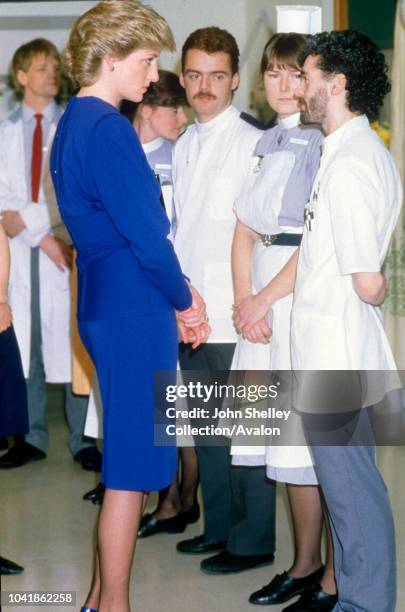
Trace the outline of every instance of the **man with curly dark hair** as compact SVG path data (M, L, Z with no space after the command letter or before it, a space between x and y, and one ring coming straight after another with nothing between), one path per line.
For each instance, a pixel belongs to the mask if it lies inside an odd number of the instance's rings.
M320 165L305 212L305 226L301 246L273 282L274 301L294 290L291 326L292 363L296 373L319 371L322 383L333 375L335 379L334 394L328 389L328 403L322 402L320 414L304 414L304 420L315 463L315 470L328 508L333 538L338 601L335 606L332 595L324 592L319 585L284 610L290 612L326 611L343 612L394 612L396 597L396 569L394 528L388 493L375 462L375 453L365 407L372 405L390 389L385 385L378 388L379 398L369 396L370 386L350 405L340 399L342 389L336 385L336 380L360 380L360 374L379 370L384 384L387 377L382 375L396 367L383 327L379 306L384 300L387 290L386 280L381 270L402 203L402 186L391 155L369 125L368 119L376 116L389 87L383 55L369 37L351 30L316 34L309 41L302 70L302 83L296 93L302 100L304 120L321 124L325 137ZM331 427L330 414L340 420L340 429L326 431L321 427L324 420ZM364 437L354 443L360 427L370 435L365 446ZM306 407L300 400L296 406L304 412ZM307 410L315 413L313 400ZM336 433L345 434L346 438L336 438ZM314 442L314 428L319 437Z
M329 81L332 77L339 74L343 75L345 80L346 101L347 111L356 114L364 114L371 121L377 118L385 96L391 88L387 75L387 68L383 54L369 37L354 30L323 32L309 39L306 50L307 60L307 66L316 64L322 73L325 81ZM313 94L308 104L308 109L303 112L304 119L323 124L326 101L324 97L317 98Z

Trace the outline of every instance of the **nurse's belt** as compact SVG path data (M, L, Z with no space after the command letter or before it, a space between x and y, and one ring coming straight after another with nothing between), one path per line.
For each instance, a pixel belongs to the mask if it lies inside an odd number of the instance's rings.
M322 31L322 10L320 6L288 5L276 5L277 17L277 33L285 33L294 32L304 34L315 34Z

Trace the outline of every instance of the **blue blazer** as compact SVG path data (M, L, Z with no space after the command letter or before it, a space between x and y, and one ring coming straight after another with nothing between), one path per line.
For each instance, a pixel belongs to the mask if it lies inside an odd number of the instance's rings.
M191 295L171 242L167 238L170 229L169 222L159 200L160 187L147 161L138 138L131 124L111 105L95 97L84 97L71 100L58 126L51 154L51 171L61 215L78 252L77 260L79 289L78 320L94 320L155 314L173 309L184 310L191 305Z

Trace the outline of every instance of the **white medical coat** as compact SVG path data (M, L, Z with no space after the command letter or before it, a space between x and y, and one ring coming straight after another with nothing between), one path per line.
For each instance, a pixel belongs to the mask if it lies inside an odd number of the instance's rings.
M239 112L233 105L215 118L204 124L194 122L175 145L173 163L174 197L177 219L177 228L174 241L175 249L185 273L205 300L212 330L209 341L218 343L235 342L237 337L232 320L233 293L231 267L231 248L236 219L233 206L247 177L252 163L255 146L262 132L239 117Z
M25 377L28 377L30 356L31 313L31 287L30 268L31 248L37 246L45 234L52 233L67 241L71 241L59 214L49 170L49 153L58 120L63 112L58 107L55 122L51 126L48 141L44 146L43 163L39 201L33 203L30 199L31 188L26 184L23 124L21 107L0 123L0 210L15 210L19 212L26 226L25 230L10 240L11 263L9 289L9 300L13 315L13 322L19 345ZM71 378L70 296L70 273L60 271L47 255L40 251L39 263L42 348L46 381L53 383L69 382Z

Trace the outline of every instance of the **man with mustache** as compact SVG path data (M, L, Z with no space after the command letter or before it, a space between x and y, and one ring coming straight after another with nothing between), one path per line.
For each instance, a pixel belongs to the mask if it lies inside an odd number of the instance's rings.
M196 118L176 145L174 155L174 196L178 223L174 244L183 269L206 302L212 332L207 343L194 352L189 345L180 344L180 363L186 380L192 370L197 370L196 379L207 385L217 381L225 384L235 348L236 334L232 321L233 295L231 269L231 250L235 221L233 205L251 168L253 152L261 132L242 118L231 101L239 83L239 50L233 35L217 27L208 27L192 32L185 42L182 51L182 73L180 79ZM179 543L177 549L184 553L205 553L221 551L201 567L207 573L232 573L273 562L274 548L275 486L265 479L264 466L253 470L241 467L230 467L229 441L222 440L223 446L207 445L209 440L196 439L196 443L206 526L203 535ZM213 411L218 404L217 399L207 407Z

